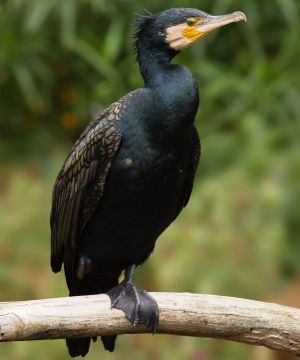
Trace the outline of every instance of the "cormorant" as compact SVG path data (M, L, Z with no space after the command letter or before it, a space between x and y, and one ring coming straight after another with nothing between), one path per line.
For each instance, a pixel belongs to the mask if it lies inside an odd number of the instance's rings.
M172 64L171 59L183 49L213 30L224 25L247 19L241 11L222 16L212 16L197 9L177 8L138 18L135 43L138 62L145 86L129 93L110 106L83 131L60 170L54 186L51 216L51 267L54 272L60 272L63 263L70 296L87 294L108 293L113 307L122 309L133 324L144 323L151 332L155 332L159 317L157 303L146 291L134 288L133 277L135 268L146 260L154 249L156 239L175 219L188 202L192 189L194 176L200 159L200 141L193 123L198 109L199 99L197 84L189 70L185 66ZM90 338L65 340L71 356L85 356L89 350ZM113 352L116 336L101 336L105 349ZM118 280L123 269L125 273L125 279L119 284Z

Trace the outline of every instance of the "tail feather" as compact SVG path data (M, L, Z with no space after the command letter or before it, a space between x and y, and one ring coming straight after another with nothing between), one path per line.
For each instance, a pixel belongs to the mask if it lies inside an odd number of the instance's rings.
M92 276L79 280L74 276L69 280L68 284L70 291L70 296L83 295L87 295L100 293L104 293L106 292L118 284L118 278L120 274L118 273L103 277L101 276L97 277ZM66 339L66 343L71 357L81 356L84 357L88 353L90 345L91 338L79 338L77 339ZM101 337L102 342L105 349L111 352L114 350L117 335L108 335ZM96 341L97 337L94 337L93 340Z
M83 357L88 353L90 345L90 338L81 338L79 339L66 339L66 345L67 345L70 356L73 357L81 356Z
M109 351L112 352L114 351L116 338L118 336L114 335L111 335L107 336L102 336L101 338L104 348Z

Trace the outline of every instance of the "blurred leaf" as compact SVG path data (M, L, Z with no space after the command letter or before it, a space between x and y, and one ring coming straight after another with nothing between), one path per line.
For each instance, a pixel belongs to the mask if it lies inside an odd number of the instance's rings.
M86 41L76 38L68 43L67 45L73 52L77 54L98 72L101 76L110 78L117 79L117 73L108 61L95 49L88 43Z
M39 1L33 0L29 0L27 4L27 6L24 25L24 30L30 32L35 32L39 31L44 24L47 18L56 7L58 3L56 0Z
M111 61L115 61L119 55L120 54L120 50L122 50L122 46L123 34L125 25L122 19L118 18L117 18L113 20L112 21L108 29L107 28L107 33L104 39L103 46L103 52L106 57Z
M62 28L61 31L61 35L62 39L75 38L77 10L76 3L76 2L72 0L66 1L66 0L62 2L61 9L61 24ZM63 40L64 43L68 40Z
M34 110L39 110L42 106L42 101L40 97L37 89L35 85L34 80L30 73L25 66L18 64L13 69L14 74L18 84L19 84L21 90L25 99L26 99L27 105Z

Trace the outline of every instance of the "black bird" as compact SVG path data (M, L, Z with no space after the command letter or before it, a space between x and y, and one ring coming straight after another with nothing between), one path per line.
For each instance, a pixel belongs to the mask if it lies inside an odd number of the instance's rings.
M137 22L135 43L138 63L146 86L129 93L109 107L85 129L73 147L57 177L53 192L51 219L51 264L53 272L60 272L63 263L70 296L108 292L113 307L122 309L132 323L145 323L151 332L155 332L159 316L156 301L146 292L133 286L133 276L135 267L143 263L153 251L157 238L175 219L189 200L200 155L200 144L197 132L193 124L199 103L199 98L197 85L190 71L184 66L171 64L172 58L182 50L211 31L221 26L246 19L242 11L222 16L212 16L196 9L181 8L167 10L156 14L140 17ZM71 357L85 356L89 350L90 338L66 340ZM105 349L113 352L116 336L101 336ZM118 285L119 276L125 269L125 279Z

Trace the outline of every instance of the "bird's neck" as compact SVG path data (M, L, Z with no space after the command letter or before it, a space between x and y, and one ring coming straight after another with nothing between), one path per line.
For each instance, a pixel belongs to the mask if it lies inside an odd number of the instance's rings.
M152 119L146 120L146 126L150 128L153 134L165 137L174 138L182 136L191 127L198 109L199 101L198 87L190 71L185 66L170 64L175 53L166 52L143 47L142 51L137 53L141 73L145 82L145 87L151 90L151 99L152 109L148 112Z
M172 59L177 53L170 51L165 51L156 49L152 49L150 45L144 44L137 47L137 59L140 69L141 74L144 80L146 87L152 87L156 85L160 78L160 74L170 65Z

